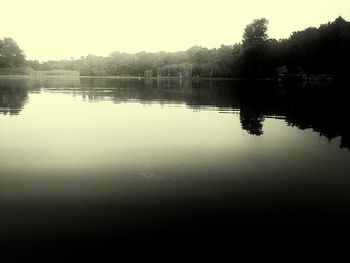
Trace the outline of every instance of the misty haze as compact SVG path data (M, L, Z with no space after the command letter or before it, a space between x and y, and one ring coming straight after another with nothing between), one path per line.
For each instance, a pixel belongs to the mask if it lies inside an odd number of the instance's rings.
M329 3L312 1L283 4L274 0L238 2L219 0L212 3L156 1L73 1L16 1L4 5L6 12L1 16L0 51L0 262L10 262L86 260L96 257L98 262L105 262L111 257L118 259L122 254L144 257L142 253L180 255L183 249L190 252L223 249L230 253L255 247L284 246L305 243L336 241L349 234L350 206L350 134L348 109L350 76L350 6L346 1L338 0Z

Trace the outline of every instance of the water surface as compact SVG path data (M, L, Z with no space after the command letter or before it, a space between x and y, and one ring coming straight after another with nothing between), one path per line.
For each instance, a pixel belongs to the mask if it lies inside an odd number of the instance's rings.
M329 229L345 227L350 217L350 173L349 131L346 125L345 98L343 84L321 85L302 84L284 85L280 83L194 80L104 79L50 79L38 80L24 79L0 79L0 207L2 212L0 230L2 247L9 253L34 253L37 243L56 244L60 240L71 245L86 242L94 247L103 240L109 244L123 242L136 236L138 241L158 235L202 237L210 234L219 236L248 231L269 231L278 227L290 231L294 229Z

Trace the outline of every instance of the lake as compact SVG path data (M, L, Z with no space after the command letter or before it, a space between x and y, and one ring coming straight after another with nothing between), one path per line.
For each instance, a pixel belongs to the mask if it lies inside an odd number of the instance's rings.
M350 216L350 147L345 83L294 83L168 79L124 79L92 78L70 79L8 79L0 78L0 239L2 251L10 255L44 255L52 252L52 247L60 247L60 251L69 251L78 244L81 250L116 244L143 245L157 237L168 240L172 237L186 242L237 236L253 233L305 232L315 234L346 229Z

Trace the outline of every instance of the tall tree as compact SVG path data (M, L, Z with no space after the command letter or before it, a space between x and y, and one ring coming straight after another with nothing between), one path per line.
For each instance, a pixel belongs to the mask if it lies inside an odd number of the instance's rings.
M25 57L22 51L14 40L10 38L4 38L2 41L0 38L0 67L20 67L24 65L25 61Z
M243 38L243 51L241 56L239 60L241 73L245 76L253 78L260 77L266 74L266 64L268 61L267 55L268 47L267 42L268 38L267 31L268 20L264 18L259 18L261 19L256 19L251 23L247 25L244 31Z
M253 44L257 42L262 42L267 40L268 38L267 30L268 20L265 18L259 18L261 19L256 19L251 23L247 25L244 31L243 38L243 45L247 46Z

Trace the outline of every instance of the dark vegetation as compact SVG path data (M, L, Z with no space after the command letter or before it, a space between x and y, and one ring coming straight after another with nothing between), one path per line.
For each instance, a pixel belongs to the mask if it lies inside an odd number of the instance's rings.
M23 67L25 64L25 57L22 51L14 40L10 38L3 38L5 39L0 39L0 68L14 68Z
M28 62L26 62L25 57L25 56L22 51L14 40L10 38L3 38L5 39L0 39L0 75L27 75L31 69L29 67L25 67Z
M23 53L12 39L6 38L0 41L0 70L6 74L6 69L26 66L36 70L78 70L82 76L134 76L157 77L247 77L253 78L282 77L321 75L328 77L345 77L349 75L350 47L350 23L339 17L334 21L322 25L318 28L311 27L301 31L293 32L288 39L270 39L267 34L268 22L265 18L257 19L247 26L244 31L242 42L234 45L223 45L219 48L210 49L199 46L195 46L187 50L172 53L166 52L151 53L143 52L132 54L114 52L107 57L103 57L91 55L77 59L41 62L29 60L25 61Z

